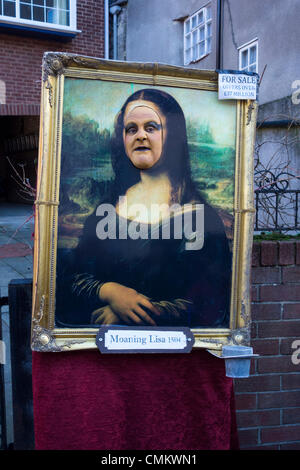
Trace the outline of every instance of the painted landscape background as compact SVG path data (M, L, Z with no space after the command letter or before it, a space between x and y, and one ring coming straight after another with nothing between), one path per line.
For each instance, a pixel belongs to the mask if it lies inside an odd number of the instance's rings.
M65 82L62 136L60 195L58 248L74 248L77 244L85 219L98 205L109 183L114 177L110 160L110 140L113 129L114 118L129 95L146 86L120 83L66 78ZM232 237L235 153L235 102L218 101L216 93L212 92L164 87L158 87L173 95L182 107L186 118L188 141L193 179L208 201L217 208L224 222L228 237Z

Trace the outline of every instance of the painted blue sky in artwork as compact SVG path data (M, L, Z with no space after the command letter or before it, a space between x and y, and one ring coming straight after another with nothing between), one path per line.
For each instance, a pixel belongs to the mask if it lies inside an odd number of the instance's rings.
M100 130L106 128L112 130L114 119L129 95L138 90L144 88L149 88L149 85L140 85L129 83L125 83L95 80L71 78L65 78L64 95L64 112L71 112L72 116L84 115L93 120L99 123ZM214 140L217 145L235 147L236 109L236 101L219 101L216 92L181 88L156 86L172 95L179 103L187 119L197 122L201 125L208 124Z

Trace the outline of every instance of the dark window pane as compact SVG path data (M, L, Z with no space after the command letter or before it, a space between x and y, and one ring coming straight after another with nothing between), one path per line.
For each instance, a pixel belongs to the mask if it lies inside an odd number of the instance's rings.
M69 13L65 11L60 11L59 14L59 24L69 26Z
M58 0L58 8L60 8L66 10L70 10L69 4L69 0Z
M199 31L200 31L200 41L204 40L205 36L205 28L203 27L201 27Z
M46 21L49 23L57 23L57 10L53 9L48 9L47 7L46 12Z
M191 59L191 49L188 49L186 52L186 63L190 63Z
M201 24L204 20L204 18L203 11L201 11L198 15L198 24Z
M33 7L33 20L38 21L44 22L44 8L40 7Z
M190 30L190 20L187 20L185 24L185 31L187 34Z
M247 49L243 51L242 50L241 67L243 68L247 67L248 63L248 51Z
M252 65L255 61L256 63L256 45L250 48L250 57L249 61Z
M21 3L25 3L30 4L33 2L30 0L22 0Z
M186 36L186 47L187 49L191 47L191 34L190 34Z
M193 46L192 51L193 51L192 54L193 58L192 56L192 60L197 60L197 45L195 46Z
M33 4L35 5L39 5L44 6L44 0L34 0Z
M46 0L46 6L49 7L53 7L54 5L54 0Z
M205 53L205 41L204 41L200 43L199 48L199 53L200 57L204 55Z
M208 37L212 36L212 27L211 23L208 23L207 26L207 35Z
M207 53L210 53L211 51L211 38L208 38L207 41Z
M2 2L0 2L0 15L2 15Z
M193 32L192 35L192 42L194 46L197 42L197 30Z
M15 17L16 15L15 6L15 2L7 1L5 0L3 3L3 14L6 16Z
M20 17L24 19L28 19L31 20L31 6L29 5L20 4Z

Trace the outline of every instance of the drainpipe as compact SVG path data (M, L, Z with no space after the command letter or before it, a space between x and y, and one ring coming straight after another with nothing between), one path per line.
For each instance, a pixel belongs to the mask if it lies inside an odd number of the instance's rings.
M121 7L117 5L110 7L110 12L113 16L113 59L116 60L117 60L117 17L121 10Z
M283 128L300 127L300 121L295 118L296 119L279 120L261 121L257 121L257 128Z
M104 57L105 59L109 59L109 0L105 0L104 7Z
M223 67L222 60L222 48L223 20L223 1L221 0L217 0L217 21L216 28L217 32L216 37L217 35L216 44L216 69L220 69Z

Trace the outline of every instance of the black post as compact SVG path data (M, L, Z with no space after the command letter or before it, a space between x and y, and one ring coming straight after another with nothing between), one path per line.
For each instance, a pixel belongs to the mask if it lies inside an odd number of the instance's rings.
M298 220L298 199L299 193L298 190L295 194L295 230L297 230Z
M30 344L32 293L32 279L19 279L10 281L8 288L8 294L10 318L11 363L12 377L13 412L14 432L14 450L34 450L33 406L32 393L32 356Z
M4 451L7 447L7 441L6 418L6 412L5 389L4 365L3 365L0 359L0 424L1 430L0 439L0 449ZM2 340L2 324L1 309L2 305L6 305L0 298L0 303L0 340Z
M222 60L222 34L223 30L222 26L223 18L223 5L222 0L217 0L217 11L216 32L216 69L220 69L223 67Z

